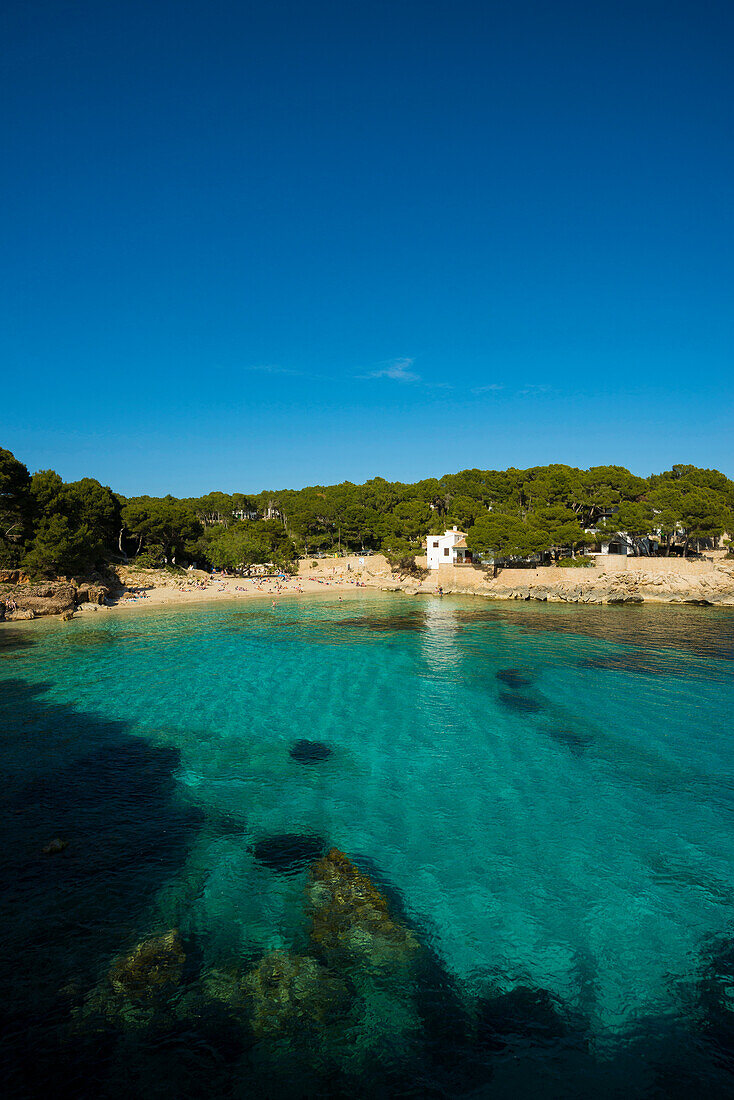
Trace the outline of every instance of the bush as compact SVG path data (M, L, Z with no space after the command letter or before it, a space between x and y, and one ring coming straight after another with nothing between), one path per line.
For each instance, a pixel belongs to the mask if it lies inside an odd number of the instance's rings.
M162 546L151 546L140 553L134 558L132 564L141 568L158 568L164 564L163 558L164 558Z
M567 557L559 559L556 564L560 567L565 568L586 568L595 566L595 558L588 556L580 555L574 558Z

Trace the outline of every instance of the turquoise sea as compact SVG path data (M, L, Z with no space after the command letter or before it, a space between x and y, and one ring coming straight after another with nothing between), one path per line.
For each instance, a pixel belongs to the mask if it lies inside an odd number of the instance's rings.
M205 603L167 610L139 608L0 627L0 736L2 791L0 1002L4 1016L1 1069L8 1096L296 1097L303 1096L673 1097L734 1096L734 610L691 607L591 607L515 604L364 593L339 603L334 597ZM422 947L411 964L393 972L346 977L350 995L322 1031L312 1025L254 1038L243 1011L203 994L213 975L245 975L271 950L313 955L304 903L309 865L333 845L348 855L386 897L392 919L410 929ZM107 988L111 963L146 938L177 928L187 957L180 980L145 1018L100 1013L94 992ZM56 837L64 850L43 854Z

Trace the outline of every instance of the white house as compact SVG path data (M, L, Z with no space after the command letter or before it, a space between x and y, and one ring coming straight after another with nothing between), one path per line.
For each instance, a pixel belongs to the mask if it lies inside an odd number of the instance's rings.
M459 531L456 526L441 535L428 535L426 549L428 569L436 569L441 565L471 564L473 556L466 546L466 533Z
M653 535L632 538L627 532L619 531L611 539L600 541L601 555L614 555L623 556L642 555L649 556L656 551L660 540Z

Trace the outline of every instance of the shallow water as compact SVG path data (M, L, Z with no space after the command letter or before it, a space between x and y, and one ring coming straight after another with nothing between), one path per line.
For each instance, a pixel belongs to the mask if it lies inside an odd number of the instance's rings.
M533 606L367 594L340 604L328 598L135 610L0 628L2 795L0 999L8 1019L3 1035L3 1075L14 1095L134 1096L646 1096L731 1095L734 1090L734 735L734 612L714 608ZM197 999L204 974L249 971L268 950L310 952L303 893L309 864L331 845L347 853L383 891L395 919L411 928L423 950L406 972L353 982L350 1007L320 1035L252 1039L246 1023ZM142 1026L93 1020L84 1009L115 958L149 935L178 927L188 960L171 1009ZM41 851L56 836L69 844L53 856Z

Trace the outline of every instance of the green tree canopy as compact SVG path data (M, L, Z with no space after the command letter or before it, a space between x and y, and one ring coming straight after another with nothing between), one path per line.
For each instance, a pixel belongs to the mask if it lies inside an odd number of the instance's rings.
M23 541L28 533L31 517L30 477L27 467L22 463L8 450L0 448L0 564L14 566L19 563Z

